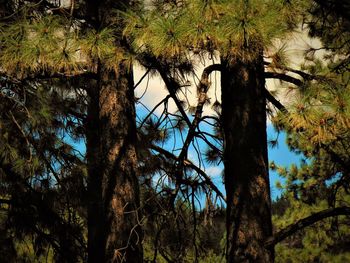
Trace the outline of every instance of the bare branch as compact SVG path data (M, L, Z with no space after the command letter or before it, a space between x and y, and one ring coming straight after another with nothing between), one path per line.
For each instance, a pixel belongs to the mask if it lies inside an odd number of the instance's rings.
M146 60L142 63L142 60L141 62L145 67L149 68L153 68L157 70L165 84L166 87L171 97L175 103L179 111L184 119L186 123L189 127L191 126L191 122L184 109L181 103L176 94L176 91L180 89L181 85L174 78L170 76L170 69L167 67L161 64L161 62L156 58L151 56L150 58L148 55Z
M178 158L180 163L183 163L183 161L186 157L187 156L188 148L191 142L195 136L196 135L195 131L200 122L202 115L204 105L207 99L207 90L208 92L210 86L209 79L209 75L214 71L220 71L221 69L221 64L212 64L204 69L201 78L198 88L198 101L194 118L190 126L189 125L189 130L184 144Z
M323 82L330 82L331 80L325 76L315 75L310 74L301 70L297 70L286 66L280 65L276 66L276 65L271 66L271 63L266 61L265 60L264 65L266 65L272 69L278 69L284 72L290 72L298 75L302 77L303 79L308 81L315 80ZM275 76L282 75L286 75L284 73L266 72L267 73L274 73L277 75ZM300 79L296 78L293 79L295 79L301 81ZM281 80L288 81L288 80L281 79ZM286 76L293 78L287 75ZM277 77L275 78L279 78L279 79L281 78ZM301 86L299 85L295 84L298 86Z
M148 74L150 73L151 69L150 67L148 70L147 68L147 70L137 83L135 84L133 89L135 90L141 83Z
M170 95L168 95L163 99L156 105L154 107L142 121L139 127L141 127L142 128L145 123L152 115L159 106L164 103L167 102L170 97Z
M223 194L216 186L212 181L211 179L204 171L194 164L189 160L185 159L183 162L183 164L184 166L194 170L195 171L204 178L205 181L204 181L215 193L226 202L226 198ZM175 160L178 160L177 156L170 152L156 145L151 145L150 148L165 156L167 158Z
M177 83L175 79L168 76L168 75L161 67L157 67L157 69L161 76L168 90L170 95L175 103L179 111L186 122L188 126L191 126L191 123L180 101L177 97L176 92L180 86L179 83Z

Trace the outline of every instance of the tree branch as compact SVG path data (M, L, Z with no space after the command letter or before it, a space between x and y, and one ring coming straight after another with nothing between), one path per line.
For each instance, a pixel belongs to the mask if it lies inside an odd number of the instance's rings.
M56 72L57 73L41 72L36 74L32 74L22 79L17 79L7 75L6 72L0 72L0 76L6 79L7 82L15 84L19 84L23 83L27 81L46 80L47 79L72 79L82 77L93 79L97 79L97 74L93 72L87 71L80 71L82 72L69 73L71 74L66 73L62 73Z
M173 78L169 77L165 71L160 67L157 67L157 69L161 76L168 90L171 97L175 103L178 109L185 121L190 128L191 124L191 123L185 111L182 106L181 102L180 101L177 97L176 92L180 86Z
M140 62L147 68L152 68L157 70L161 77L164 82L169 94L175 103L178 109L186 123L189 127L191 126L191 122L184 109L183 109L182 105L180 101L177 97L176 93L181 87L181 86L170 74L170 70L168 66L169 65L162 65L162 63L156 58L148 55L142 58L142 56L140 57L141 61Z
M133 88L134 90L139 86L146 76L150 73L151 69L152 68L148 68L146 72L144 74L134 86Z
M168 95L163 99L156 105L154 107L142 121L140 125L139 126L141 129L145 123L148 119L149 118L150 118L157 108L162 104L168 101L171 96L169 95Z
M323 76L317 75L313 75L308 73L301 70L297 70L286 66L280 65L274 65L271 67L271 65L272 63L264 61L264 65L269 66L267 67L278 69L284 72L290 72L298 75L302 77L303 79L308 81L315 80L323 82L330 82L331 80ZM266 72L267 73L275 73L277 77L277 75L285 75L284 73ZM295 78L298 83L298 80L301 81L300 79ZM294 78L287 75L285 76L288 76L290 78ZM287 81L289 80L284 80Z
M198 101L194 118L190 126L189 125L189 130L183 146L178 158L180 163L183 163L183 161L187 156L188 149L191 142L195 136L196 135L195 131L200 122L202 115L204 105L207 99L207 93L209 89L210 85L209 80L209 75L214 71L221 71L221 64L212 64L204 69L201 78L198 88Z
M265 78L269 78L278 79L291 83L297 86L302 86L304 82L299 79L292 77L288 75L282 73L272 72L265 72L264 74Z
M195 171L204 178L205 181L204 181L215 193L226 202L226 198L223 194L216 186L212 181L210 177L201 169L190 161L191 160L186 159L182 162L184 166L194 170ZM150 148L165 156L167 158L172 159L176 161L178 160L177 156L170 152L156 145L150 145Z
M296 223L290 225L274 234L274 236L268 239L265 243L265 247L269 247L273 246L282 241L286 238L290 236L300 230L317 222L329 217L337 216L342 215L350 215L350 207L342 206L343 207L331 208L327 209L313 214L296 222Z
M283 112L286 113L288 112L284 105L279 102L281 101L279 101L266 89L264 89L264 94L266 99L271 103L278 109Z

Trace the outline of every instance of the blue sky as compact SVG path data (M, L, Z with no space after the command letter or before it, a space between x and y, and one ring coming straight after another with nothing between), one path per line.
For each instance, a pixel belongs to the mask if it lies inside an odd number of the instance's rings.
M278 137L278 143L276 147L268 147L268 154L269 162L274 161L277 166L289 166L293 163L297 164L300 162L301 156L290 151L286 143L286 134L281 131L278 135L272 125L268 121L267 126L267 140L274 140ZM225 190L222 181L223 163L215 164L209 164L205 162L202 162L201 167L212 179L221 192L225 195ZM283 179L279 177L276 171L269 170L270 178L271 197L274 201L281 194L281 190L276 188L276 182L279 181L283 183ZM183 143L178 133L172 134L172 136L163 147L170 151L181 148ZM84 141L74 142L67 137L69 143L70 143L83 154L85 154L86 147ZM137 104L136 107L138 117L142 119L144 117L149 113L141 104ZM193 163L198 164L198 158L193 146L190 146L188 157ZM205 142L198 140L198 147L203 152L207 147ZM205 126L200 129L210 133L210 128ZM199 199L202 206L205 200L204 195ZM156 111L155 116L159 117L159 111ZM174 154L178 155L179 151L174 150ZM159 176L160 175L155 175L155 182ZM184 137L187 134L185 130Z
M268 122L267 129L267 136L268 140L278 138L278 142L277 146L273 148L269 146L268 151L268 155L269 161L274 161L276 165L287 166L291 165L292 163L296 163L296 164L300 162L301 156L294 153L289 150L286 141L286 134L282 132L278 135L272 125ZM208 175L210 176L221 192L225 194L224 186L222 182L222 178L223 164L209 164L204 162L201 168L205 170ZM283 183L282 177L281 179L276 172L270 170L270 180L271 194L273 200L281 194L280 190L276 188L276 181L280 181ZM175 134L173 138L170 138L166 145L162 145L170 151L174 148L181 148L182 144L179 134ZM68 140L73 146L83 154L85 153L85 146L84 141L82 141L75 143L70 140ZM138 104L136 108L137 110L137 115L142 118L148 114L148 113L142 105ZM193 147L190 147L189 152L188 158L195 163L198 163L197 159L197 155ZM202 141L198 141L198 145L202 151L206 148L206 144ZM209 131L209 127L202 127L202 130ZM174 146L174 137L176 140L175 147ZM204 202L204 196L200 200ZM156 116L160 116L157 113ZM177 154L176 150L174 153ZM186 136L186 132L184 135Z
M135 96L140 98L136 106L137 115L139 120L146 116L150 110L168 94L168 93L159 77L154 76L152 77L148 75L135 90ZM278 134L278 146L273 148L269 147L268 151L269 161L274 161L276 165L287 166L293 163L299 163L301 157L290 151L285 143L286 137L284 133ZM209 175L220 190L225 194L224 187L222 183L222 176L223 164L209 164L203 161L200 166ZM210 80L213 83L208 94L211 100L211 104L218 100L219 102L221 97L220 90L220 77L220 73L214 73ZM180 99L186 100L189 105L195 105L197 100L196 95L196 90L193 86L199 83L195 78L191 80L192 86L188 88L184 88L184 91L179 95ZM176 132L164 147L170 151L181 148L183 143L179 134ZM275 187L277 179L283 182L279 177L275 171L270 171L270 177L272 200L282 193ZM195 164L199 164L198 156L193 146L189 148L188 158ZM277 135L272 125L268 121L267 128L268 139L275 139ZM135 84L142 78L145 71L137 67L134 70ZM207 147L204 141L198 140L197 146L202 153ZM204 109L203 115L211 115L214 113L209 104ZM154 113L154 117L160 117L165 105L161 105ZM170 99L168 106L169 112L176 112L176 107ZM82 152L85 152L85 145L79 143L74 145ZM201 128L202 131L211 132L211 128L202 123ZM269 81L268 85L273 87L277 85ZM173 152L177 155L180 152ZM204 65L199 66L204 68ZM185 131L184 136L187 136Z
M289 150L286 141L286 134L281 131L278 135L270 122L267 125L267 140L273 139L274 141L277 137L278 142L277 147L268 147L268 155L269 161L274 161L276 165L287 166L291 165L292 163L296 163L296 164L300 162L301 156L294 153ZM210 176L221 192L225 194L225 190L222 180L223 163L215 164L209 164L204 161L201 164L201 168ZM179 151L175 149L181 149L183 143L180 137L179 133L175 133L169 139L166 144L162 145L165 149L171 151L175 148L174 154L178 155ZM275 199L281 194L281 190L277 189L275 185L278 180L283 183L283 179L279 177L276 171L270 171L270 182L272 199ZM199 164L198 156L193 146L191 146L188 153L188 157L194 164ZM137 109L137 113L141 118L147 115L148 111L144 107L143 105L138 104ZM198 140L197 147L202 153L207 147L206 143L200 140ZM203 131L210 132L210 128L205 126L200 128ZM155 114L154 116L158 117L160 114ZM188 135L185 131L184 136Z
M269 146L268 150L268 154L269 162L274 161L276 165L285 166L289 166L293 163L297 164L300 162L301 156L294 153L289 150L286 141L286 134L282 131L278 136L278 145L273 148ZM275 171L270 171L270 182L272 199L274 199L281 194L281 191L275 187L276 181L284 182L278 175ZM268 125L267 128L268 139L276 139L277 134L272 125Z

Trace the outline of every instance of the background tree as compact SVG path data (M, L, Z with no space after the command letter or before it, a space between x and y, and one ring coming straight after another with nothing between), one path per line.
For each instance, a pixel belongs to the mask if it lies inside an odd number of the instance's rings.
M306 53L306 62L302 68L309 74L309 80L300 91L298 100L289 109L289 113L279 115L275 120L275 126L288 132L287 142L291 150L302 155L302 162L298 165L292 165L287 168L273 165L280 175L285 178L283 188L286 192L283 199L288 203L280 215L275 217L276 227L280 228L286 225L290 221L299 221L299 226L290 231L293 235L276 247L278 257L276 261L285 262L295 262L302 257L304 261L338 262L347 261L349 256L347 248L349 241L348 231L349 217L349 157L349 109L350 105L349 94L349 74L348 70L349 42L348 18L345 14L349 12L349 7L345 1L314 1L316 2L309 10L310 12L305 21L310 29L310 36L321 38L322 44L320 49L311 48ZM319 50L325 50L322 60L316 58ZM313 219L308 221L301 219L302 217Z
M50 81L43 83L29 80L22 82L7 76L1 76L1 96L0 166L1 190L0 203L2 211L1 223L2 239L7 245L1 246L1 258L11 258L15 261L21 259L30 261L47 257L60 261L74 262L83 261L86 257L86 240L84 236L86 213L83 207L86 181L86 169L81 153L73 147L75 139L81 138L82 124L79 114L84 105L76 103L75 99L67 97L67 92L71 92L73 88L69 84ZM53 85L57 88L47 89L45 85Z

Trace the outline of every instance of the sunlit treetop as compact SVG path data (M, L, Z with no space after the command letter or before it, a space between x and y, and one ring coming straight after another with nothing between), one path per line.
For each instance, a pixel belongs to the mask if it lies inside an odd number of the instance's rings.
M193 0L189 1L153 1L147 4L142 11L124 11L121 17L119 11L114 12L115 16L123 19L111 25L95 30L88 26L86 21L76 20L70 17L53 15L49 12L31 14L24 12L16 14L13 19L0 24L0 57L1 71L21 75L40 71L74 74L83 70L95 71L98 60L103 61L106 67L116 70L120 61L129 59L132 53L123 51L117 43L120 39L119 31L124 27L123 34L132 45L135 53L147 51L158 57L177 58L190 53L194 54L213 53L218 50L221 55L247 59L257 54L261 54L261 50L270 46L274 39L281 37L297 26L300 22L307 3L300 1L268 0L264 1L252 0L229 0L206 1Z
M300 23L302 16L302 10L306 10L307 2L301 1L268 0L264 1L252 0L229 0L206 1L195 0L191 1L172 1L172 5L168 3L162 5L159 1L154 1L152 5L148 6L143 14L137 13L126 13L127 25L123 33L132 40L136 49L150 50L155 56L170 57L178 57L190 51L196 54L218 51L223 55L237 56L246 59L260 52L262 48L269 47L273 40L282 36L289 32Z
M102 29L98 31L90 28L84 28L80 25L75 24L67 18L50 14L36 17L30 17L24 16L10 23L4 23L0 24L0 70L20 77L39 72L70 74L76 74L87 71L91 72L95 72L98 59L104 61L105 67L116 70L120 61L128 58L125 53L120 47L116 45L116 37L112 28L108 27Z

